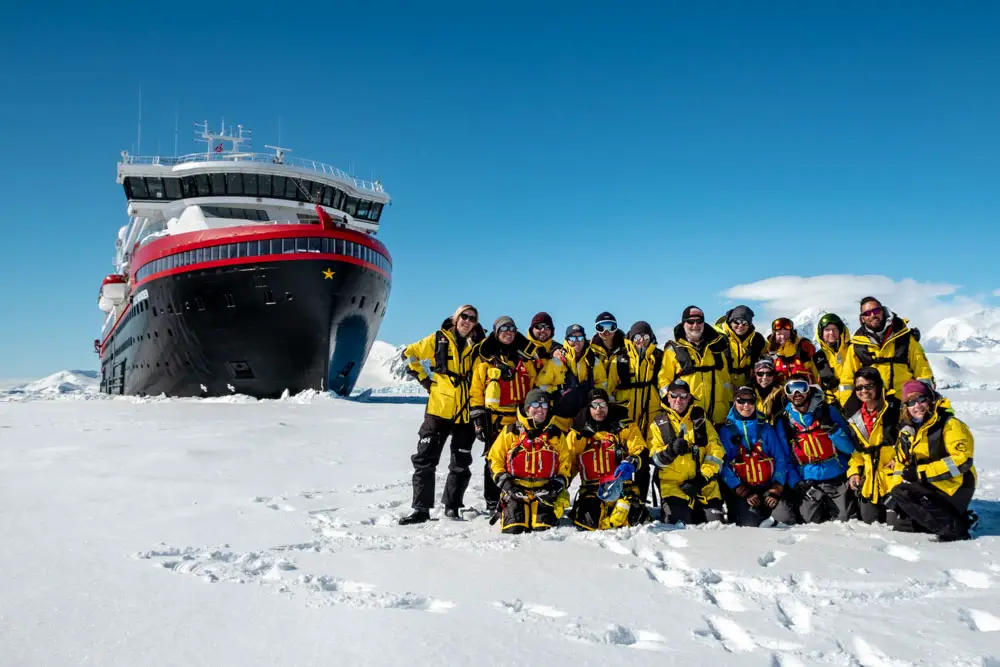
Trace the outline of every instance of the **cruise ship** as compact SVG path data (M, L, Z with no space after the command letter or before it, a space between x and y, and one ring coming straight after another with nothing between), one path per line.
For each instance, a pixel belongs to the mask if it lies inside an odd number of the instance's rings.
M204 152L172 157L130 155L123 150L117 169L117 182L123 187L130 221L118 232L113 272L102 280L97 304L105 314L103 329L94 346L101 359L101 391L111 394L201 397L241 394L266 399L313 389L350 395L385 314L391 286L392 257L375 235L390 198L379 181L364 181L328 164L289 155L292 150L274 145L261 154L250 149L250 132L241 126L212 132L207 122L196 124L197 140L206 143Z

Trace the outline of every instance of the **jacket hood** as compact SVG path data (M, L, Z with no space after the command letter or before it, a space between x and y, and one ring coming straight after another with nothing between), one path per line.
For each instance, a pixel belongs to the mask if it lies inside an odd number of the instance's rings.
M482 326L477 322L467 338L471 342L477 342L481 341L486 337L486 333ZM453 318L449 315L442 323L440 327L441 331L450 331L453 335L457 335L455 332Z
M804 412L801 412L797 409L789 398L785 407L786 411L794 411L800 414L812 414L824 402L825 398L824 392L822 388L815 385L810 385L810 400Z
M748 417L745 417L738 412L735 405L732 405L727 415L727 420L732 422L757 421L760 417L759 411L755 409L755 413Z
M614 353L624 348L625 338L624 334L621 329L617 329L612 336L611 348L609 349L605 348L602 340L599 335L595 333L591 339L591 344L605 349L610 353Z
M487 358L499 355L510 350L517 352L521 352L525 350L529 342L525 336L517 331L513 343L509 346L505 346L499 341L494 333L490 333L483 342L480 348L480 355Z
M530 437L536 437L543 432L547 432L550 436L558 433L558 429L551 425L551 421L553 414L551 407L547 413L546 418L543 423L537 424L524 413L523 407L519 406L517 409L517 417L518 421L527 432ZM555 430L555 433L550 432Z
M706 323L703 335L699 345L710 345L723 338L723 334L719 330L712 326L710 326ZM673 330L674 340L678 343L683 343L694 346L694 344L688 341L684 329L684 322L676 324Z

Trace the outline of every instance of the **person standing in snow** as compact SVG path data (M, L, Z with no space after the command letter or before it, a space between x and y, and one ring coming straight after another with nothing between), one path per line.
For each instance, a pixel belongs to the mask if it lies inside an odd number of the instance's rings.
M566 330L561 354L557 353L538 376L537 383L545 392L555 393L553 423L565 433L569 431L576 416L588 403L588 396L592 389L597 388L607 390L607 378L604 366L592 349L582 325L573 323Z
M503 426L516 422L517 411L530 390L534 387L537 373L534 361L525 351L531 343L517 329L514 320L508 316L501 316L494 321L492 332L479 347L479 360L475 363L470 392L470 414L477 438L484 443L486 455ZM484 482L484 496L487 514L493 514L500 500L500 491L493 482L493 476L488 459L485 463Z
M591 341L591 347L603 367L606 376L610 376L610 364L612 359L624 351L625 338L623 332L618 329L616 318L609 312L602 312L595 320L595 334Z
M954 415L949 401L917 379L905 382L902 389L905 408L896 447L895 465L892 475L897 484L891 491L886 506L896 514L889 516L893 530L908 532L924 532L936 534L941 541L968 539L978 517L968 509L977 484L977 474L973 464L974 438L968 427Z
M820 373L816 363L816 347L807 339L799 337L792 320L785 317L779 317L772 322L771 333L767 339L767 351L773 358L779 382L783 383L793 376L807 376L812 383L819 383Z
M667 343L663 355L663 363L657 379L661 397L665 397L669 386L676 378L682 378L689 384L696 405L704 409L712 425L720 425L725 422L731 402L733 389L728 368L729 341L713 327L706 328L704 311L696 306L689 306L683 310L681 321L674 329L674 340Z
M933 374L925 353L914 331L908 327L908 322L884 307L878 299L868 296L861 299L861 310L859 318L861 325L852 338L840 375L840 384L838 394L841 404L849 399L853 390L854 373L861 367L876 367L882 377L886 391L901 397L903 385L912 379L923 381L933 390L935 385Z
M569 504L567 488L571 470L571 459L560 430L550 424L549 399L545 392L537 387L528 392L515 423L504 427L490 449L489 460L495 483L501 491L501 532L513 534L546 530L555 526Z
M725 451L720 442L716 431L703 408L696 405L688 383L680 378L671 381L666 393L668 408L654 418L648 442L651 462L656 467L661 499L661 520L668 523L683 523L688 525L723 520L723 504L719 487L718 476L724 463Z
M755 390L757 397L756 409L773 427L778 419L783 413L787 400L783 391L782 385L778 382L773 357L766 355L754 364L752 386Z
M535 314L531 321L527 336L529 343L527 352L538 360L535 365L540 372L546 360L553 358L554 353L562 350L562 346L554 340L554 324L550 315L545 311Z
M649 515L632 478L647 445L637 425L632 422L625 407L611 403L608 393L603 388L595 388L589 393L588 402L578 413L567 436L567 448L572 458L572 477L580 475L581 483L572 508L573 523L581 530L597 530L638 524L647 520ZM614 485L619 480L621 492L615 497L606 494L604 490L619 488Z
M729 522L740 526L757 527L774 513L775 520L787 524L795 523L795 509L789 505L789 495L784 492L788 475L787 445L779 438L775 430L757 410L755 389L744 385L735 391L734 403L726 423L718 433L726 454L721 474L724 485L724 496L728 510Z
M401 525L422 523L428 520L434 503L435 471L447 438L451 436L451 461L442 499L447 517L457 519L471 475L469 468L472 462L471 452L475 434L470 415L470 390L473 367L478 355L478 346L486 334L478 323L478 311L472 305L463 305L444 321L438 331L404 349L403 356L408 364L408 372L430 393L424 420L419 430L417 452L410 458L414 467L412 513L399 521Z
M902 407L900 401L893 395L886 396L881 375L872 367L858 369L854 377L855 395L847 401L842 409L860 447L851 457L847 473L849 486L858 495L860 518L867 523L887 523L887 513L885 504L890 488L890 474L893 468Z
M794 484L799 513L805 523L818 523L828 520L846 521L858 511L855 493L848 486L846 474L849 461L855 450L849 428L837 407L826 402L821 388L812 384L803 376L785 382L784 391L790 400L777 424L778 435L791 447L793 468L788 480Z
M759 360L765 349L767 344L762 334L755 330L753 323L754 311L747 306L739 305L726 312L724 319L717 327L727 339L729 344L729 355L728 360L731 385L735 387L749 385L753 365Z

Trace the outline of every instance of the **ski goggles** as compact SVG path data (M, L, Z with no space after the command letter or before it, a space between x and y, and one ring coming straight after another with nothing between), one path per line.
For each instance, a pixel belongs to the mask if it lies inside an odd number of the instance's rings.
M594 325L597 332L616 332L618 327L616 322L608 320L604 321L598 322Z
M585 342L587 338L582 334L575 334L573 335L567 336L567 341L572 342Z
M920 396L904 402L907 407L913 407L919 404L930 404L930 399L926 396Z
M794 325L791 319L782 317L775 319L772 323L772 331L785 330L791 331L794 327Z
M789 380L784 386L784 393L789 396L799 393L805 394L809 392L810 386L809 382L805 380Z
M608 407L607 401L600 399L596 399L590 402L590 407L597 409L602 409Z
M881 315L883 311L883 307L875 307L865 311L860 312L861 317L865 318L874 316Z
M515 332L517 331L516 325L510 324L504 324L497 328L498 333Z
M549 403L545 400L540 400L538 401L534 401L528 404L528 408L549 408Z

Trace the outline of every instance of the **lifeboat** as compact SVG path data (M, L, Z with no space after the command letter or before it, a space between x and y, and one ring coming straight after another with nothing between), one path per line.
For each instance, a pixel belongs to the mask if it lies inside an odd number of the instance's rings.
M125 276L118 274L113 274L106 277L103 281L100 290L98 303L99 308L104 312L109 312L124 302L127 290L127 280Z

